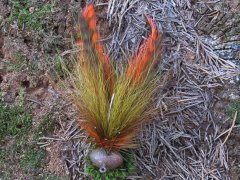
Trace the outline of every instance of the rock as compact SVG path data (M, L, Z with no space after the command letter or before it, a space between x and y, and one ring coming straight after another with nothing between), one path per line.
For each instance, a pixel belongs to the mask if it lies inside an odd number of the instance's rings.
M100 172L103 173L104 173L108 170L117 168L123 164L123 159L122 155L118 152L114 151L112 151L108 153L102 148L98 148L94 150L90 153L90 158L92 163L97 167L98 167Z

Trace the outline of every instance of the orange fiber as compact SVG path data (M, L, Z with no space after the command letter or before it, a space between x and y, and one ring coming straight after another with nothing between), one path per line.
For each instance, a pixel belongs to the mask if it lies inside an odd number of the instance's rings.
M87 5L83 12L83 16L86 20L90 20L91 18L95 18L95 12L93 4L88 4L90 5Z
M89 47L95 50L96 50L96 57L97 55L100 62L101 62L103 67L105 79L109 87L110 90L111 88L111 92L113 91L114 75L113 77L114 72L113 68L110 62L109 58L105 53L103 45L99 42L100 38L100 36L97 30L96 25L96 16L93 4L88 4L90 5L87 5L82 14L80 18L84 22L82 23L86 23L88 29L85 28L85 29L81 27L81 24L79 27L82 34L82 36L89 36L90 42L88 42L93 44L91 45L90 43L89 46ZM81 47L83 44L86 48L88 45L85 41L81 41L77 39L77 44Z
M156 58L154 54L155 53L156 45L160 38L160 36L158 33L156 26L151 18L147 15L146 16L146 17L151 28L151 34L148 38L140 47L137 54L133 57L129 63L129 66L127 72L127 74L130 78L132 75L133 81L137 81L135 80L140 79L144 76L144 73L148 73L146 71L150 68L153 62Z
M77 35L76 44L82 49L79 63L77 67L76 80L77 82L75 87L77 92L74 99L79 109L79 116L81 116L81 126L91 138L97 146L103 147L107 150L118 150L126 148L131 148L135 147L134 138L141 129L141 123L151 120L152 111L152 98L156 89L157 80L152 78L157 76L157 70L150 75L148 74L159 56L161 50L156 50L160 44L161 35L159 34L156 26L151 18L146 15L146 18L151 28L151 34L138 49L135 55L130 59L128 67L126 69L126 73L122 73L114 70L109 58L105 52L104 46L100 41L101 38L96 25L97 20L93 4L88 4L79 17L80 23L76 28ZM82 79L78 77L84 77Z
M89 22L89 29L94 31L96 28L96 19L91 19Z

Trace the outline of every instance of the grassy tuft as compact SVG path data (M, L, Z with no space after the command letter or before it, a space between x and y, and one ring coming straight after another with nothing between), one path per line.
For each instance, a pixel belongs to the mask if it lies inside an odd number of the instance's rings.
M20 97L20 101L17 103L11 106L5 106L3 102L1 97L0 100L0 141L4 139L7 136L20 136L27 132L31 126L32 122L32 119L30 115L26 112L25 105L25 95L24 91L20 91L19 95Z
M46 174L42 177L36 177L36 180L69 180L69 177L67 176L59 176L55 174Z
M45 150L38 148L36 141L35 133L32 129L32 118L27 109L25 98L25 93L23 89L19 93L19 98L16 102L11 105L6 105L1 96L0 95L0 179L12 179L12 176L16 173L15 170L20 171L24 174L27 174L31 172L38 173L41 169L44 163ZM44 127L39 127L40 130Z
M26 63L27 65L27 60L26 56L25 56L20 52L16 52L15 57L15 62L11 64L10 65L10 69L14 71L21 69Z
M105 173L100 173L98 168L93 165L92 164L89 157L88 155L86 159L85 173L94 178L94 180L114 180L125 179L133 173L134 173L135 169L136 169L134 156L133 152L121 152L124 158L124 162L123 167L118 168L113 170L110 170Z
M11 63L9 63L10 70L15 71L23 70L24 69L28 70L29 73L36 73L36 70L38 70L38 64L33 60L35 59L28 59L26 55L25 55L20 51L19 51L14 54L14 59L15 61Z
M13 23L17 24L18 28L21 29L25 29L29 31L32 30L37 32L43 30L44 22L44 18L46 18L48 14L49 14L51 9L49 4L39 4L38 1L30 0L20 1L22 0L10 0L10 4L12 5L12 10L10 15L8 19L7 18L7 22L11 24Z
M44 117L42 121L40 123L37 129L36 135L39 137L43 136L47 136L49 133L54 131L55 126L55 122L48 117L46 117L48 116Z
M33 145L27 145L27 148L25 148L21 155L20 160L20 164L23 169L28 170L28 169L35 170L42 166L44 157L45 157L45 151L43 149L39 149L37 146Z

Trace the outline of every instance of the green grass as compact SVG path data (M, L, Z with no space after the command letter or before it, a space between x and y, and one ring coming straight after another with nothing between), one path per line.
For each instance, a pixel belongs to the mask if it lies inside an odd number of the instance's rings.
M69 74L67 69L72 69L74 64L74 62L70 59L63 59L60 55L56 55L52 57L50 56L46 56L45 61L46 59L46 64L48 65L48 69L49 73L50 76L53 81L58 81L67 77Z
M15 61L13 63L9 64L10 70L15 71L16 71L27 68L30 71L32 71L36 69L35 65L31 63L27 57L20 51L16 52L14 55L14 59Z
M46 166L45 155L46 157L46 151L38 146L37 143L39 137L48 135L50 133L54 130L56 123L51 120L51 113L45 116L37 127L33 128L32 122L32 118L30 114L28 106L26 102L26 95L24 90L19 91L19 97L17 101L10 105L6 105L0 92L0 180L4 180L15 179L17 174L21 174L24 178L44 180L59 180L64 180L69 178L56 176L43 171Z
M24 134L25 133L27 133L31 126L32 122L31 115L30 115L26 112L24 98L25 100L25 93L22 91L21 90L19 94L20 98L20 101L17 103L10 106L6 106L3 102L1 97L0 102L0 141L4 139L7 136L11 136L18 137Z
M39 172L44 164L45 150L39 148L36 142L36 137L31 137L35 132L32 131L32 118L30 114L27 109L25 98L25 93L23 89L19 93L19 98L16 102L11 105L6 105L0 95L0 170L2 170L3 174L0 174L0 179L10 179L15 174L15 170L21 171L25 174L32 172Z
M45 136L54 131L55 126L55 124L56 126L55 121L51 120L50 117L46 116L47 117L44 117L42 121L40 123L37 129L36 134L37 137Z
M21 155L20 160L20 164L22 168L26 170L31 169L36 170L43 165L43 160L45 157L45 151L43 149L39 149L35 144L31 145L27 145L27 148L25 148Z
M31 74L32 73L36 74L36 72L39 68L37 62L34 62L34 59L30 59L20 51L19 51L14 54L14 62L9 63L9 66L10 70L14 71L25 70Z
M62 36L58 35L51 35L44 33L40 34L40 36L44 39L43 43L39 44L39 48L41 48L44 52L49 53L53 53L51 52L57 53L60 48L61 50L64 46L64 38Z
M0 155L0 165L3 167L12 174L15 172L10 172L12 171L6 167L10 166L14 167L15 166L22 170L26 172L37 172L44 164L45 151L44 150L37 147L36 143L32 142L27 142L23 139L19 140L16 140L14 144L10 146L4 147L1 148Z
M124 162L123 167L118 168L113 170L110 170L105 173L100 173L98 168L93 165L92 164L90 160L89 155L86 159L85 173L94 178L94 180L116 180L125 179L133 173L135 173L134 172L136 168L134 156L133 152L121 152L124 158Z
M236 111L237 113L235 124L237 125L240 125L240 100L236 100L238 101L234 101L229 104L227 108L227 112L230 117L231 115L232 120L233 118L234 120L235 116ZM240 135L240 127L238 127L237 130L237 134Z
M36 180L69 180L69 177L66 177L62 176L62 177L55 175L45 175L44 177L40 178L36 178Z
M24 56L21 52L17 52L14 57L15 61L14 63L10 64L10 69L14 71L21 69L27 62L27 60L26 56Z
M53 68L56 74L60 77L62 77L66 75L66 72L63 67L63 62L64 60L59 56L57 55L53 57L53 59L52 57L50 61L53 63Z
M44 28L45 21L44 20L47 16L50 13L51 9L49 4L43 3L40 4L39 1L35 0L24 0L26 1L18 0L10 0L10 3L12 7L12 10L7 22L11 24L17 24L18 28L20 29L24 29L28 31L32 30L37 32L43 30Z
M235 101L229 104L227 110L228 114L233 117L234 117L235 112L237 111L238 112L236 120L236 124L240 124L240 100L236 101Z

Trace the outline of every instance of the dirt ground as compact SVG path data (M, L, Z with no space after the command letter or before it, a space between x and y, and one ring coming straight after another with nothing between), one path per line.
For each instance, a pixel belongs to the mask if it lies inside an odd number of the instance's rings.
M0 91L4 112L11 114L9 117L13 117L10 107L5 109L5 106L13 106L20 107L22 94L24 94L24 106L22 111L16 115L17 119L19 114L21 117L30 116L31 124L26 130L21 126L25 126L25 121L15 127L19 130L15 133L6 132L0 140L0 179L75 179L69 170L69 162L65 162L64 144L59 141L51 140L50 138L57 139L67 133L66 128L69 122L75 118L76 114L72 107L71 100L65 97L68 92L64 94L59 80L64 80L64 71L60 61L64 61L67 64L71 64L71 59L77 51L74 41L73 35L74 23L74 14L86 5L86 1L58 0L29 0L25 1L17 0L0 0ZM215 118L219 119L218 125L224 129L229 129L234 118L235 111L239 111L238 104L236 109L232 108L232 104L240 103L240 81L237 76L232 81L227 80L214 96L216 101L211 108ZM236 180L240 179L240 128L239 112L234 127L229 131L222 135L223 140L227 138L226 145L228 157L228 171L232 180ZM107 14L107 6L99 5L96 10L98 18L98 26L103 39L108 38L111 33L113 25L108 23ZM147 177L154 179L159 179L146 171L144 179ZM107 1L101 1L102 4L107 3ZM1 119L7 122L8 119Z

